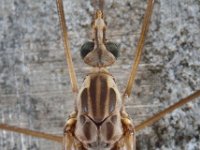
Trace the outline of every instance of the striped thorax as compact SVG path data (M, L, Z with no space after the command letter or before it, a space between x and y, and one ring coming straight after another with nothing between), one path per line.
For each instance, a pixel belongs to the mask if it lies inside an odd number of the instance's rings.
M120 118L120 111L122 107L122 101L121 96L116 85L113 77L106 71L99 70L99 71L88 74L85 79L78 95L76 103L78 112L77 117L77 122L75 130L75 134L79 140L83 142L85 148L100 148L102 149L111 148L116 141L119 141L123 133L122 126Z

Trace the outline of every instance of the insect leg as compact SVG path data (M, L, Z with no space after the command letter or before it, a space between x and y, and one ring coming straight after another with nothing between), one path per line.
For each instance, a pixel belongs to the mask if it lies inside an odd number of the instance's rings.
M130 118L128 117L122 117L121 119L124 131L124 136L122 140L123 140L123 147L124 147L128 150L135 150L136 145L135 141L136 143L135 134L135 130L132 122Z
M74 131L76 123L76 116L70 116L66 123L65 127L64 128L64 132L63 145L63 149L66 150L71 150L75 149L75 142Z
M135 135L128 133L127 132L127 136L126 134L124 138L125 144L125 146L127 150L135 150L136 148L136 141L135 143L136 139L135 141Z
M59 18L60 25L62 33L62 35L64 46L66 58L66 60L68 67L70 79L73 92L77 93L78 91L78 85L75 71L74 70L71 54L69 41L68 37L68 33L66 23L64 12L63 5L63 1L61 0L57 0L57 7Z
M126 96L130 96L133 85L137 71L140 60L141 60L142 50L144 46L145 39L148 32L151 16L153 11L154 1L155 0L148 0L148 4L145 14L143 22L142 29L140 34L140 38L138 42L137 48L136 49L136 53L134 62L132 66L131 72L129 77L125 91L123 95L124 97Z
M20 128L15 126L11 126L6 124L0 124L0 129L14 132L21 134L23 134L29 136L40 138L53 141L61 143L63 138L62 136L55 135L42 132L30 130L31 129Z
M178 108L191 101L195 99L196 98L200 97L200 90L197 91L187 97L182 99L176 103L172 105L160 112L156 114L148 119L144 121L140 124L136 126L135 130L137 131L141 130L146 127L154 123L160 119L165 115L168 113L169 113Z

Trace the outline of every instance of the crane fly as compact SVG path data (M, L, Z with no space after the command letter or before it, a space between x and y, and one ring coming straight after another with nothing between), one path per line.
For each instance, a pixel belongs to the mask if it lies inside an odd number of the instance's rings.
M81 49L81 54L84 62L93 68L91 72L85 77L82 87L78 86L70 51L67 29L65 24L65 20L63 8L61 0L57 0L58 10L62 32L63 40L68 68L72 89L77 97L76 99L74 112L70 115L68 120L64 129L64 141L62 136L58 136L16 127L5 124L0 124L0 129L8 130L54 141L63 143L64 150L65 149L124 149L131 150L135 148L135 138L136 132L154 123L166 114L188 102L196 98L200 95L200 91L198 90L189 96L180 100L179 102L171 106L143 122L134 126L133 122L127 113L124 104L126 103L126 99L130 96L140 60L141 59L142 51L149 26L154 4L154 0L148 0L140 37L137 46L136 53L131 72L127 81L127 84L124 92L120 92L117 87L113 76L106 68L114 63L118 54L119 46L110 39L107 40L106 33L109 28L107 28L107 24L104 19L106 18L106 13L104 13L104 1L100 0L99 3L99 7L95 12L94 19L92 25L92 39L84 44Z

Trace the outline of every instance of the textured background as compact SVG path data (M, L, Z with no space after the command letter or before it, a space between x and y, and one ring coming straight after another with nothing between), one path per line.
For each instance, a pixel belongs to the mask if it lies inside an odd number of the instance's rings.
M68 115L73 109L73 103L75 98L71 92L69 78L67 72L63 47L61 39L58 20L55 0L0 0L0 122L55 134L62 134L62 130L66 119ZM150 29L143 54L136 81L132 95L127 103L127 108L133 119L136 124L147 118L171 104L188 95L200 88L200 4L200 0L156 0ZM152 126L143 130L142 132L137 133L137 144L138 150L200 150L200 98L194 102L188 104L182 108L175 111ZM118 61L110 70L116 78L121 92L125 86L132 62L140 30L142 18L146 7L146 0L106 0L106 8L105 8L109 31L108 36L110 40L120 43L121 47L121 55ZM89 68L81 61L79 54L79 49L83 42L88 40L90 36L90 30L91 16L94 10L90 1L73 0L65 0L64 2L71 43L72 53L80 85ZM0 150L48 150L61 149L60 145L48 141L8 132L0 131Z

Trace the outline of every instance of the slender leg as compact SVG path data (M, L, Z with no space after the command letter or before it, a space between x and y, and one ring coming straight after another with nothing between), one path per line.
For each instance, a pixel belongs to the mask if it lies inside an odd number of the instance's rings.
M73 92L77 93L78 91L78 85L76 76L73 65L70 49L70 45L69 42L67 29L65 17L63 7L63 1L61 0L57 0L57 6L59 18L61 30L62 31L62 35L64 46L66 58L66 60L68 67L70 79Z
M123 95L124 97L126 96L130 96L130 95L133 85L137 71L140 60L141 60L142 50L144 46L145 39L148 32L150 21L153 9L154 4L154 0L148 0L148 4L145 14L143 23L139 41L137 46L135 59L133 64L132 66L131 73L129 77L127 85L125 91Z
M0 124L0 129L14 132L27 135L30 136L44 139L56 142L62 143L62 141L63 137L61 136L59 136L55 135L42 132L30 130L31 129L20 128L15 126L11 126L6 124Z
M70 134L72 133L67 132L64 134L63 143L64 143L63 146L63 150L70 150L74 149L74 137Z
M146 127L154 123L160 119L165 115L168 113L169 113L178 108L191 101L195 99L196 98L200 97L200 90L197 91L187 97L182 99L178 102L172 105L160 112L156 114L148 119L144 121L140 124L136 126L135 130L137 131L141 130Z
M129 150L135 150L136 148L136 142L135 135L131 134L132 133L127 133L124 138L125 144L126 149Z

